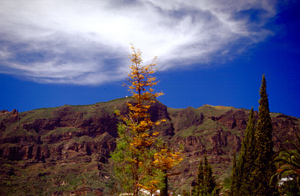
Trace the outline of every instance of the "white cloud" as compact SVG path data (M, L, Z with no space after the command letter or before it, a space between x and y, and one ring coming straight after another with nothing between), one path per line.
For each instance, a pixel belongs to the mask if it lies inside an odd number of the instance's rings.
M196 64L200 66L216 58L211 57L226 58L225 54L231 56L250 45L264 40L271 32L263 28L264 24L276 14L274 1L260 0L223 1L217 0L188 1L182 0L173 1L149 0L100 0L19 0L9 1L1 0L0 17L0 73L22 76L38 82L54 83L99 84L124 78L129 62L127 57L130 52L130 43L141 49L146 63L155 56L159 57L159 69L163 70ZM251 13L255 15L255 20L249 18ZM234 45L234 49L230 48Z

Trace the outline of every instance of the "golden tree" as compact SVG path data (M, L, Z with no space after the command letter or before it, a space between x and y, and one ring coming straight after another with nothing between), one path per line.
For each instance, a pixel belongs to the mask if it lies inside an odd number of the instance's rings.
M118 131L119 137L117 140L117 149L112 154L112 160L114 161L115 171L115 175L122 187L124 191L133 193L133 195L138 195L142 188L151 192L164 187L163 179L166 175L164 171L179 163L181 160L178 153L171 153L171 151L166 148L158 138L159 132L151 132L152 127L167 121L163 119L152 123L149 112L148 111L152 104L155 103L155 99L164 94L161 92L154 93L153 86L157 84L156 77L151 77L155 72L154 68L156 64L156 56L150 64L146 65L142 65L141 51L135 49L132 44L132 53L130 56L132 64L130 67L131 71L128 75L129 76L128 80L129 84L124 84L132 94L134 101L127 103L129 110L129 114L121 116L123 123L118 124ZM117 109L115 114L119 115L119 111Z

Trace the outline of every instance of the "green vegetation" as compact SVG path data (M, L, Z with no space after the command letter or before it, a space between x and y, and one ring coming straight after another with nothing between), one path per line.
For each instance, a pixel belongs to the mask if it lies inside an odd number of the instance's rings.
M58 108L41 108L39 109L33 110L25 112L20 113L20 115L24 118L22 118L21 122L31 122L35 120L36 119L40 118L41 116L46 119L52 117L52 112L56 109Z
M66 133L70 133L75 132L79 130L78 128L70 127L59 127L55 129L50 131L44 135L42 136L45 137L46 137L50 135L60 135Z
M300 136L297 134L295 134L296 138L297 138L297 142L292 142L294 141L287 140L287 143L289 143L293 146L295 150L281 149L274 160L274 162L277 166L277 172L272 176L271 181L278 181L282 178L285 177L289 177L292 179L291 180L284 182L284 184L278 188L281 194L287 193L289 195L299 195L300 193Z
M40 118L41 116L46 119L51 117L51 114L54 109L55 108L41 108L43 109L39 109L26 112L20 113L20 119L13 124L9 124L8 128L7 126L4 133L3 132L3 136L9 136L28 135L36 135L36 133L34 132L28 132L24 129L23 128L23 124L29 123L35 121L35 120Z
M23 112L18 115L19 119L14 123L10 123L1 134L6 137L13 136L25 136L23 135L32 136L36 136L38 135L35 130L27 130L23 128L24 125L32 123L38 119L42 119L44 120L56 118L58 114L70 115L76 117L80 117L81 114L84 119L89 119L94 117L98 115L113 115L113 111L114 111L116 107L119 107L124 104L124 100L132 100L132 96L127 98L125 97L118 99L112 100L108 102L102 102L90 105L73 106L69 105L65 105L61 107L49 108L43 108L30 111ZM59 132L64 133L67 131L64 129L60 129L52 132L54 134L58 134ZM8 117L4 115L4 116L0 117L0 120ZM72 129L69 131L77 131Z
M260 196L271 195L278 195L275 183L269 181L276 170L275 166L272 162L275 154L273 150L272 131L272 123L270 115L269 107L268 96L266 92L266 82L264 74L263 76L260 91L259 109L257 126L255 128L255 121L254 116L253 109L251 110L246 130L246 134L244 140L242 144L242 148L238 159L238 163L236 164L234 159L233 170L231 190L231 195L256 195Z
M255 166L252 179L250 183L252 186L252 193L255 193L257 195L270 195L270 193L277 195L276 189L274 183L270 184L270 179L273 174L276 170L275 166L272 162L275 154L273 150L272 131L272 123L270 115L269 107L268 96L266 92L266 82L264 74L263 76L260 91L259 109L257 127L256 126L255 137L256 142L254 153L256 156L255 162Z
M19 166L22 165L27 165L26 161L9 161L1 159L0 162L6 161L4 162L6 163L1 165L1 173L3 172L12 171L3 176L5 180L1 179L0 183L1 189L1 195L53 195L51 194L62 192L72 194L76 193L76 190L80 190L82 187L87 186L91 188L89 191L92 195L100 189L103 185L99 179L99 175L97 170L94 169L98 167L98 163L96 161L86 162L82 162L79 164L73 164L71 163L65 164L61 162L58 162L52 166L45 168L45 165L42 163L35 164L31 166L29 164L25 169Z
M255 151L254 151L256 147L255 132L255 120L253 108L252 108L250 113L249 118L247 125L245 137L242 143L242 147L239 156L238 161L236 167L233 167L233 173L231 189L231 194L234 195L251 195L252 191L252 186L249 186L249 182L250 182L254 181L253 176L255 162L256 156ZM233 163L235 166L235 159Z
M197 136L201 136L209 134L211 134L211 131L215 131L220 130L221 127L224 131L228 130L228 128L222 125L216 121L214 121L211 119L205 119L203 123L198 126L193 125L186 129L182 130L176 134L179 136L184 137L192 136L190 135Z
M238 171L236 167L236 154L234 150L233 155L232 171L231 180L231 195L235 195L235 194L237 191L238 175L237 171Z
M219 106L215 106L207 105L207 104L198 108L197 109L198 112L203 113L204 113L209 116L213 116L217 117L223 114L224 114L229 111L234 109L233 107Z
M229 177L225 177L223 181L223 188L226 190L230 190L231 186L231 179Z
M217 185L216 180L217 179L213 176L213 172L211 167L209 163L208 162L206 154L204 156L204 165L200 159L198 170L197 180L195 185L193 188L192 192L192 196L209 196L207 195L215 196L219 195L220 189Z

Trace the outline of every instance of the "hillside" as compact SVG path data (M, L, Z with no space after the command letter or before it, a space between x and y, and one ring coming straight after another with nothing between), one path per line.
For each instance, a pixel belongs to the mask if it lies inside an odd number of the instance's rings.
M123 98L108 102L82 106L71 106L67 105L55 108L46 108L19 113L15 110L11 111L0 111L0 188L3 195L66 195L82 191L87 191L91 193L100 195L105 186L103 180L107 178L102 169L108 164L109 155L116 148L115 139L117 135L117 124L119 120L113 111L116 107L124 114L128 112L126 102L133 100L130 98ZM164 139L168 141L169 145L178 150L183 146L184 161L175 169L180 175L170 177L170 187L174 190L179 192L184 189L189 189L191 183L196 175L199 160L203 154L207 153L209 161L212 165L219 182L230 175L233 149L238 152L241 146L248 118L249 111L245 109L238 109L231 107L205 105L198 108L189 107L184 109L177 109L169 108L157 101L149 110L153 121L164 118L168 121L156 128ZM300 119L280 114L271 113L274 132L273 138L276 150L283 146L286 139L294 139L293 133L300 131Z

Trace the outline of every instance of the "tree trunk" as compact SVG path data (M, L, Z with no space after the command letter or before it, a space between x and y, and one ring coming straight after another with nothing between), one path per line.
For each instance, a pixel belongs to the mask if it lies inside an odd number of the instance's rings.
M165 185L163 189L162 187L162 190L160 192L160 196L168 196L168 181L167 172L168 171L164 170L165 175L164 180L164 185Z

